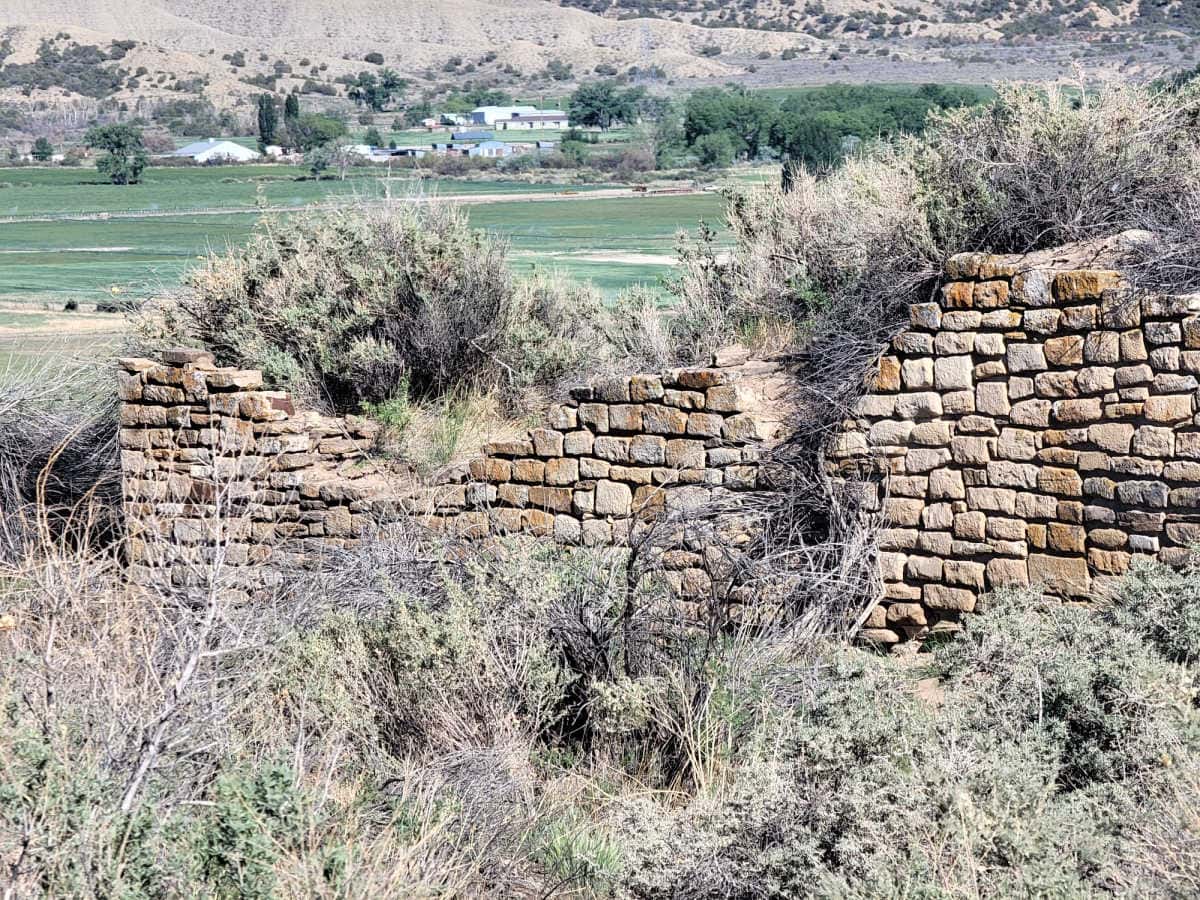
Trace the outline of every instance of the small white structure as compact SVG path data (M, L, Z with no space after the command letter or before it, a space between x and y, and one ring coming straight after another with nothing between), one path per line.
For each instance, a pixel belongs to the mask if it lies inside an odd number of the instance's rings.
M200 163L219 162L244 162L259 158L260 154L256 151L231 141L210 139L204 141L196 142L179 149L168 155L174 157L190 158Z
M471 157L501 158L513 155L514 151L514 147L504 142L493 140L488 140L482 142L475 146L468 149L467 155Z
M538 130L542 129L557 130L566 130L570 127L569 118L565 112L554 110L540 110L533 113L516 115L503 119L497 119L494 123L495 129L503 131L522 130Z
M538 112L537 108L532 106L482 106L474 109L470 114L470 121L474 124L494 125L499 119L509 119L519 115L531 115Z

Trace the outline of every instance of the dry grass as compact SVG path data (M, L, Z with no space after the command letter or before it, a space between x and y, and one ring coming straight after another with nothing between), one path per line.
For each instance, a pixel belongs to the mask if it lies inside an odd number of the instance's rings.
M0 369L0 511L0 559L22 555L31 544L50 534L74 533L75 538L101 541L111 539L120 531L120 493L116 438L116 401L104 388L110 381L106 374L98 375L93 366L64 365L61 359L49 355L10 361Z
M936 710L917 697L924 668L828 646L829 623L852 613L827 580L828 609L733 628L699 629L638 576L651 540L631 550L565 553L527 540L476 550L396 531L307 573L291 573L275 590L248 603L220 562L196 567L187 592L128 585L114 553L51 539L0 566L0 822L0 880L9 896L278 896L485 895L696 897L846 892L863 896L934 887L953 897L1089 890L1120 884L1144 896L1182 896L1195 885L1192 672L1095 613L1017 598L970 625L966 638L936 652L942 699ZM1147 570L1128 608L1160 594L1162 572ZM1013 846L1016 822L1037 833Z

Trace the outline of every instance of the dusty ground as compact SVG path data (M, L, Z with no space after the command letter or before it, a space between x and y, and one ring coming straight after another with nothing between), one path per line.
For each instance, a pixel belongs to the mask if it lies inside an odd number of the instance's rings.
M120 333L124 327L124 319L118 314L100 313L82 306L79 311L71 312L56 311L30 304L0 303L0 338L16 339L23 336L41 338L52 336L88 335L106 333Z

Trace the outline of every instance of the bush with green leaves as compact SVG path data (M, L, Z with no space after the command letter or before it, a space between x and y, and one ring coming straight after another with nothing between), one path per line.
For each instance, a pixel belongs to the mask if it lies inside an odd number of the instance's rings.
M87 146L105 151L96 164L97 172L116 185L136 184L140 181L142 173L148 164L148 156L140 129L130 124L111 124L90 128L84 137Z
M1195 664L1200 658L1200 570L1194 561L1179 571L1139 560L1135 565L1134 574L1124 582L1124 588L1108 605L1107 614L1116 627L1141 636L1156 647L1166 658L1178 663Z

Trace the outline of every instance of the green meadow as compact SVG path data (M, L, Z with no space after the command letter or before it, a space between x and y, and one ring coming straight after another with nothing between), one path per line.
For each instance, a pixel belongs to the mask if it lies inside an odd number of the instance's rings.
M609 185L576 186L382 177L374 173L336 181L295 180L304 170L280 165L149 169L143 184L123 188L101 183L90 169L13 169L0 172L0 181L14 185L0 189L0 217L18 217L18 221L0 222L0 297L6 301L93 302L115 292L143 296L172 288L204 254L244 243L260 217L259 206L297 210L311 203L429 194L442 196L496 194L496 201L464 206L473 224L511 240L513 270L519 274L552 268L594 283L609 295L632 284L656 284L667 274L677 232L695 229L701 219L717 225L723 203L716 194L672 195L619 198L588 198L587 193ZM549 203L505 199L505 195L566 191L579 195ZM112 219L34 221L36 217L110 212ZM122 218L114 214L139 210L157 211L151 218ZM199 212L213 207L226 211L216 215Z

